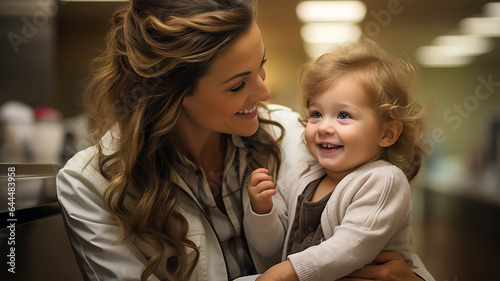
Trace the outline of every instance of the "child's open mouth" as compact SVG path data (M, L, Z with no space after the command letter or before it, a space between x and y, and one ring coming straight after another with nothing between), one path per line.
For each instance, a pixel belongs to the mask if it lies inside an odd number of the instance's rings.
M329 144L320 144L320 147L324 149L335 149L343 147L344 146Z

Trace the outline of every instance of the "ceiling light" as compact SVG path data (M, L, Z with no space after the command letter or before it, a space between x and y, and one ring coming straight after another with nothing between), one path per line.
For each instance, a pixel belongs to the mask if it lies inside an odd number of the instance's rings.
M299 19L303 22L356 22L354 23L360 22L364 19L366 12L366 5L360 1L303 1L298 4L296 8L296 12Z
M360 27L354 24L338 23L310 23L302 26L301 31L301 35L304 41L308 43L332 43L336 44L356 41L360 38L362 33Z
M424 66L429 67L455 67L464 66L471 63L473 61L473 57L460 54L462 48L454 46L424 46L417 49L416 53L416 57L419 63Z
M307 55L310 59L315 59L317 58L324 53L332 51L332 49L339 44L334 43L304 43L304 50Z
M448 35L446 36L441 36L437 37L432 41L432 45L441 46L450 46L449 52L452 52L453 55L463 55L467 56L474 55L480 55L488 52L493 49L493 44L491 39L486 37L477 36L469 35Z
M459 27L463 34L477 35L495 37L500 37L500 17L475 17L473 18L465 18L459 22Z
M487 17L500 17L500 2L492 2L484 5L483 10L484 15Z

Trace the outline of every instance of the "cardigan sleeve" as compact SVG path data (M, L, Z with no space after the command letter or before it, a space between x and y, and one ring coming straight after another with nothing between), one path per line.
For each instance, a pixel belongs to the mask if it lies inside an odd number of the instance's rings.
M393 237L396 233L408 228L411 218L411 192L408 182L402 173L392 173L390 169L377 169L376 173L366 173L356 177L354 181L349 182L349 186L345 188L345 195L340 197L342 202L329 202L327 208L333 204L337 204L336 210L337 214L327 213L327 216L338 216L338 206L346 205L345 213L339 223L333 230L333 235L322 243L295 254L288 256L300 280L336 280L373 261L375 257Z
M272 198L273 202L273 206L270 213L266 214L257 214L251 210L251 205L246 206L248 209L244 218L244 225L245 233L247 237L248 245L260 255L267 257L275 255L281 256L288 223L287 216L287 204L286 204L282 186L285 179L277 181L276 188L277 193Z

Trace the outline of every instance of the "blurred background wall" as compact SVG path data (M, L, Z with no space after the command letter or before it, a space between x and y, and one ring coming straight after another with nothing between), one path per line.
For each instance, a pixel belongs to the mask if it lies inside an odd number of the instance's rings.
M484 0L363 0L364 14L355 24L361 34L375 40L385 49L398 56L409 56L419 68L419 77L414 92L416 99L430 109L429 141L432 148L432 154L425 164L420 174L412 184L414 189L415 245L417 251L437 280L500 280L500 183L499 177L500 119L500 16L497 3ZM74 152L86 146L85 139L89 129L82 107L82 94L89 80L92 61L103 47L103 37L114 9L125 3L117 1L97 2L57 2L53 0L0 0L0 99L2 127L2 146L9 146L0 153L0 162L64 163ZM296 97L298 93L297 77L301 65L315 58L308 53L302 29L307 23L297 17L298 0L260 0L258 21L267 51L267 83L273 94L271 102L297 108ZM468 38L468 53L460 57L456 54L459 43L446 43L442 36L469 35L474 33L469 27L467 18L488 18L492 18L489 35ZM20 133L10 142L10 124L17 124L29 122L29 126L13 125L29 133ZM51 156L37 157L39 151L58 144ZM38 130L37 142L27 140L30 133ZM22 155L13 155L11 151L25 151ZM441 61L455 55L455 61ZM489 31L488 24L479 30ZM327 33L324 37L339 37Z

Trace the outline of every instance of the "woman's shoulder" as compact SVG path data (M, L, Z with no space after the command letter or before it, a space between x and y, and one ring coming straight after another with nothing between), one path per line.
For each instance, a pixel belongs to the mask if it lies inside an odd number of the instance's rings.
M119 135L117 132L116 127L106 133L101 139L99 143L82 150L78 152L70 158L60 172L69 172L75 174L79 174L87 178L97 177L100 175L99 168L99 155L109 155L115 152L116 141L118 140ZM100 146L100 150L99 151L98 146Z
M102 195L109 182L103 175L100 168L100 153L96 145L94 145L78 152L71 158L67 161L63 168L58 172L57 181L57 188L59 196L64 197L64 194L85 193L93 193Z
M64 169L69 170L73 170L77 171L80 170L84 170L88 165L86 164L91 164L91 162L95 162L95 160L97 153L97 147L95 146L90 146L78 152L69 159L65 164L63 168L64 171Z
M280 105L274 104L266 105L260 113L260 117L279 123L285 130L285 132L295 132L291 134L302 133L305 127L299 123L299 114L290 108ZM265 124L263 127L267 130L276 131L278 127Z
M277 136L284 134L280 144L283 158L280 173L280 178L284 177L290 170L294 166L298 163L302 163L314 160L307 150L305 145L302 140L303 138L304 127L298 120L299 114L291 109L281 105L271 104L267 106L267 118L276 122L282 125L284 129L284 132L277 132L279 131L276 126L272 126L271 131Z
M293 126L302 127L298 121L299 115L299 114L288 107L276 104L268 104L267 107L269 118L274 121L278 122L284 126L284 127Z

